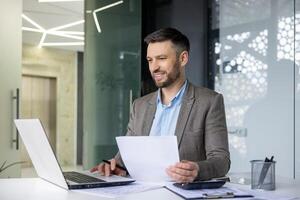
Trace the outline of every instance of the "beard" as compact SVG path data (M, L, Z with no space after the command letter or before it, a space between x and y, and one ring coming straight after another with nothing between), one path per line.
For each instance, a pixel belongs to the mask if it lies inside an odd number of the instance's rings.
M178 59L174 65L173 69L168 75L166 71L158 70L154 71L151 75L152 75L152 79L153 79L155 83L158 88L164 88L169 86L173 84L180 76L180 65ZM156 73L161 73L166 74L166 80L157 82L154 77L155 72Z

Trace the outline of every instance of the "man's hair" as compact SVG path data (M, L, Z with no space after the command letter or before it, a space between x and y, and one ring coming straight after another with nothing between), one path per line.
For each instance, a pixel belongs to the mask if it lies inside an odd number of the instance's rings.
M172 28L162 28L146 36L144 40L147 44L151 43L168 41L169 40L172 42L176 49L176 51L178 54L184 51L188 51L189 53L190 47L190 46L188 38L186 36L176 29Z

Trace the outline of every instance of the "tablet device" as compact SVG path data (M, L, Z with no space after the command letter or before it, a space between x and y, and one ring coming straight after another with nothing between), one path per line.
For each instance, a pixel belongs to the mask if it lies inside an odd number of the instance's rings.
M189 183L174 183L174 186L187 190L204 189L213 189L222 187L226 182L225 180L210 180L208 181L196 181Z

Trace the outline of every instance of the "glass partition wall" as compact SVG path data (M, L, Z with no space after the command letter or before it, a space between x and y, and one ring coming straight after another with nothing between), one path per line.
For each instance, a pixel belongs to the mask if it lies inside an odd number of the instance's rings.
M139 96L140 86L140 80L141 24L141 1L137 0L125 0L121 1L101 0L89 0L85 2L85 42L84 75L84 95L83 99L84 109L83 123L84 129L83 162L83 167L86 169L96 165L104 159L108 159L114 156L117 151L115 137L125 134L129 117L129 113L132 101Z
M299 71L300 59L300 0L214 0L209 2L211 11L209 37L210 86L224 95L225 100L231 157L232 161L230 174L240 174L244 177L249 175L250 167L250 160L274 156L277 162L276 167L277 175L288 177L300 177L300 128L298 123L300 114L300 86ZM114 137L125 134L132 100L139 96L140 86L141 18L141 1L135 0L112 1L108 0L90 0L85 2L85 31L84 108L84 133L83 164L86 169L96 164L102 160L111 158L117 151Z
M232 174L247 174L250 170L250 160L274 156L276 162L276 174L285 177L300 177L299 144L300 146L299 119L299 97L300 84L299 80L300 48L300 1L280 0L213 0L211 4L211 13L210 38L209 42L210 48L210 64L214 89L224 95L226 110L232 166L230 172Z
M300 71L300 21L300 1L296 0L295 3L295 19L296 17L295 24L295 47L295 51L294 56L295 60L294 75L295 85L294 83L295 99L294 105L295 107L295 117L294 121L295 125L295 175L296 179L300 179L300 122Z

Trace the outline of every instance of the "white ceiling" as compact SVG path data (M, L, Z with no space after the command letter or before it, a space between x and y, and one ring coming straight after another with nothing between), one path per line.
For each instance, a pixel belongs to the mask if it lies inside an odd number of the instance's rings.
M60 2L38 2L38 0L23 0L23 13L28 17L46 30L74 22L79 21L84 19L84 1ZM38 45L42 37L43 33L26 31L23 31L23 42L35 45ZM84 42L80 40L67 38L59 36L51 35L46 35L45 42L49 43L52 42ZM53 46L53 48L57 48L78 51L83 51L84 49L83 45L79 45L75 46ZM63 31L77 31L84 32L84 23L78 25L63 29ZM37 28L24 19L23 20L23 27ZM84 37L82 34L80 37Z

